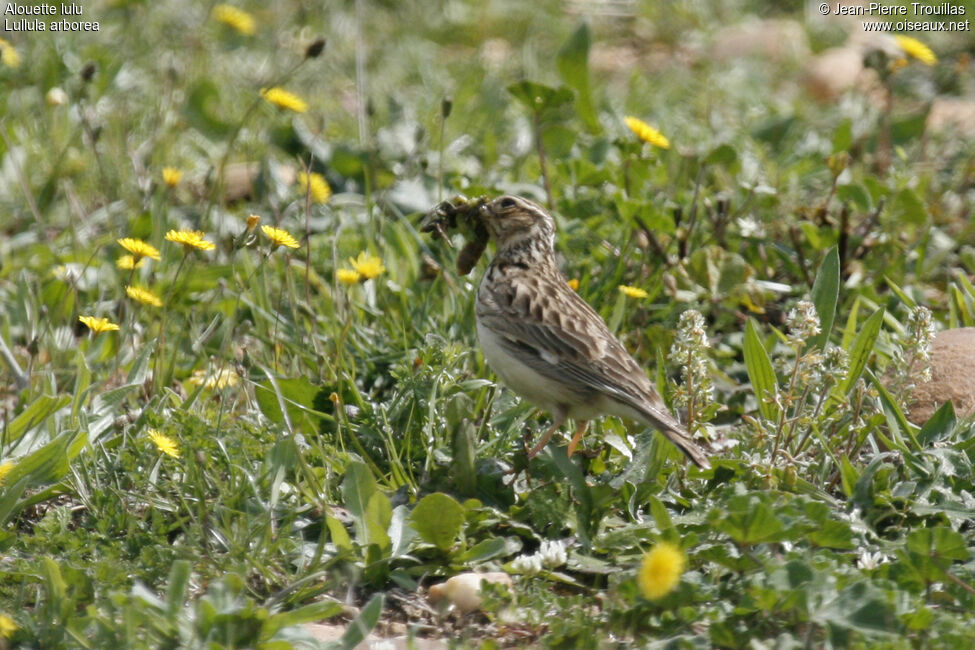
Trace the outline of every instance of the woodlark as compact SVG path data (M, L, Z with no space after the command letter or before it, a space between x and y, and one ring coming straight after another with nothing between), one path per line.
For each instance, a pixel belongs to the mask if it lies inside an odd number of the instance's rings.
M569 456L573 453L593 416L612 415L643 423L658 430L701 468L711 467L706 455L669 411L644 372L593 309L571 289L557 265L553 248L555 232L554 220L540 205L518 196L503 196L478 206L478 216L496 242L497 252L481 281L476 300L477 333L487 362L507 386L529 401L552 414L555 422L528 453L530 459L542 450L556 430L570 417L578 424L568 449Z

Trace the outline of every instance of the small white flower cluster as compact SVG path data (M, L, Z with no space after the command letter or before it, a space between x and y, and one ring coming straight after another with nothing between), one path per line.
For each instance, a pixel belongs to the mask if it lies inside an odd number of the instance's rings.
M819 316L814 304L808 301L802 300L797 303L787 316L786 325L788 329L788 341L797 356L797 363L795 369L796 376L802 386L819 386L823 377L824 365L823 351L814 347L804 352L810 339L818 335L822 331ZM789 369L783 368L784 372L788 373Z
M567 562L567 556L566 543L561 540L543 540L538 551L531 555L521 555L512 561L512 569L518 573L529 575L540 573L544 569L552 570L561 566Z
M763 224L759 222L757 218L753 215L737 218L737 223L741 236L747 238L765 238L765 229Z
M890 368L895 369L891 374L890 390L908 399L918 383L931 381L931 344L935 334L935 327L930 310L922 306L916 306L908 315L902 334L893 342Z
M790 344L794 347L803 347L808 340L821 332L821 328L819 316L813 303L802 299L790 312L787 317L786 325L789 331L788 335Z
M834 384L839 383L847 374L849 366L849 357L846 351L841 347L831 344L827 344L823 357L826 377Z
M913 362L918 364L920 371L918 375L921 382L927 382L931 380L930 347L935 334L935 330L931 311L925 307L919 305L910 314L907 325L907 338L904 342L905 353Z
M713 386L709 370L709 361L707 352L710 346L705 328L705 321L700 312L690 309L683 312L679 320L674 341L668 357L670 361L680 366L683 384L674 391L674 401L677 406L689 406L692 402L698 411L713 401Z

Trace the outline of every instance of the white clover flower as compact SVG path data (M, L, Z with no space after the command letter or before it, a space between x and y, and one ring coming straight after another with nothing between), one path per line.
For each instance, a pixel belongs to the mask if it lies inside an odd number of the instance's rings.
M512 562L512 569L519 573L527 575L533 575L539 573L543 569L542 557L536 553L531 555L522 555L516 558Z
M538 555L543 566L550 569L557 568L567 563L567 554L564 541L560 540L543 540Z

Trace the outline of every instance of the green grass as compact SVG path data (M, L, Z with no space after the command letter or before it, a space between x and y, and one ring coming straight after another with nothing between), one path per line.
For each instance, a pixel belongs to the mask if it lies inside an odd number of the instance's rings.
M802 8L771 8L757 2L628 5L631 17L582 20L562 3L458 2L252 4L257 33L239 35L193 2L84 5L84 20L99 20L99 33L5 34L22 59L19 67L0 65L0 339L9 354L0 359L0 550L0 609L18 629L0 629L10 647L314 647L301 623L328 620L350 626L342 646L352 647L360 630L406 622L414 635L445 634L466 645L647 646L967 647L975 598L975 447L971 423L945 408L920 427L907 421L911 383L902 370L917 352L912 320L927 306L940 328L975 325L975 234L970 223L972 141L956 134L923 131L932 99L972 93L971 46L962 34L921 34L941 58L932 68L915 61L888 75L887 60L874 58L893 101L857 89L826 105L813 102L801 87L803 58L711 60L705 43L746 14L804 20ZM711 470L690 468L660 436L610 419L595 423L573 459L557 441L526 466L524 448L549 422L496 383L477 348L472 297L484 261L466 278L454 271L457 250L418 232L421 216L443 198L506 191L553 203L565 270L674 404L686 403L686 375L670 353L681 313L701 312L711 347L694 351L714 386L713 403L696 398L690 416L717 449ZM483 609L460 621L426 606L425 587L471 569L509 571L515 587L488 589ZM644 554L662 540L681 547L688 565L675 590L654 602L642 596L636 575ZM120 237L141 237L162 253L134 272L117 268ZM335 275L362 252L381 258L384 273L348 286ZM671 139L670 150L640 144L622 122L627 114L644 119ZM327 204L303 195L293 178L304 169L322 174L334 192ZM261 230L247 231L250 214L296 235L301 248L273 248ZM530 572L524 560L553 539L565 544L568 559ZM258 91L283 86L309 103L304 114L274 108ZM803 26L813 52L843 42L838 26L812 22ZM187 251L164 238L173 229L203 230L216 249ZM255 163L258 172L246 196L228 199L234 163ZM814 303L823 332L803 335L791 314L802 298ZM83 315L107 317L120 331L95 335L77 321ZM147 287L164 302L158 309L127 298L128 285ZM178 458L163 452L149 432L165 434L178 446ZM175 188L161 180L164 166L184 171ZM643 288L646 298L626 298L618 285ZM320 57L306 54L317 38L327 39Z

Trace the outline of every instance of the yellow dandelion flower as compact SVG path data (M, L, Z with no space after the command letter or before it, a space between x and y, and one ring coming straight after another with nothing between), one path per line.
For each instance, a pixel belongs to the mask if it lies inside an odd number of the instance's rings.
M338 281L343 284L350 285L358 283L362 277L357 270L341 268L335 271L335 276Z
M255 214L252 214L247 217L246 223L247 225L247 231L250 232L254 230L258 224L261 217Z
M255 33L256 29L256 22L253 16L249 13L231 5L223 4L219 4L214 7L211 14L214 19L232 28L243 35L251 35Z
M117 240L117 243L131 253L135 261L138 262L145 258L150 258L154 260L160 260L160 252L156 248L140 239L134 238L123 238Z
M370 255L365 252L361 252L356 259L349 258L349 262L355 271L365 279L371 279L376 277L386 271L381 259Z
M145 260L141 258L137 260L133 255L122 255L116 262L117 267L122 270L132 270L140 268L144 266Z
M626 285L619 285L618 288L621 293L630 298L646 298L649 294L644 290L640 288Z
M14 622L12 618L5 614L0 614L0 638L11 638L15 632L19 629L19 626Z
M165 237L166 240L183 245L185 250L196 249L206 251L214 250L216 248L215 244L205 239L205 233L201 231L182 230L178 231L174 230L170 230Z
M637 575L637 582L642 595L648 599L653 600L659 599L672 591L678 583L686 565L686 559L682 551L676 545L666 542L660 542L645 554Z
M118 324L113 323L106 318L103 318L91 316L80 316L79 321L85 324L92 332L96 334L113 331L118 331L120 328Z
M134 286L126 286L126 294L132 299L143 304L155 307L162 307L162 300L151 290L145 288Z
M573 278L566 281L568 285L573 291L577 291L580 285L579 279Z
M321 174L313 172L309 174L305 172L299 172L298 177L298 183L300 191L303 195L308 194L315 203L327 203L332 195L332 191L327 181Z
M239 381L239 377L236 372L229 368L223 368L209 374L206 370L196 370L187 382L196 385L201 385L210 390L220 390L227 387L232 387L237 385Z
M305 113L308 109L308 104L298 96L279 87L273 87L269 89L261 89L260 93L263 98L270 103L278 107L300 113Z
M15 466L15 462L9 460L0 464L0 487L6 482L6 478Z
M670 149L670 142L662 133L645 122L635 117L627 116L624 120L628 128L642 141L663 149Z
M19 66L21 62L21 57L14 47L7 41L1 38L0 39L0 62L1 62L8 67L15 68Z
M168 455L174 458L180 458L180 453L178 443L168 436L154 429L150 429L148 435L159 451Z
M171 188L177 186L182 178L183 172L177 168L169 167L164 167L161 172L164 183Z
M299 248L300 244L289 232L283 229L265 225L261 229L269 239L274 247L283 246L291 248Z
M926 65L932 66L938 61L937 57L931 49L925 44L916 38L900 35L895 35L895 39L903 51L908 55L917 59Z

